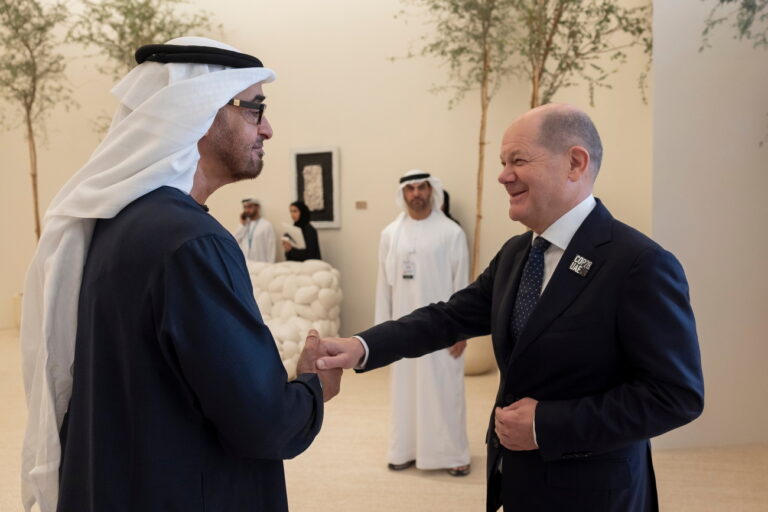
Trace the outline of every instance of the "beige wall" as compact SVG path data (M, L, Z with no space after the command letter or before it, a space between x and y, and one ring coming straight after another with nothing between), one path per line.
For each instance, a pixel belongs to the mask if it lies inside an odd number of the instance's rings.
M688 275L700 334L708 401L703 418L655 441L661 448L768 441L768 409L761 398L768 386L764 365L768 358L768 341L761 323L768 303L768 278L762 256L768 248L768 232L760 223L768 218L768 203L762 196L768 188L768 145L758 148L761 137L768 136L768 94L768 52L751 50L748 43L732 41L727 31L716 34L714 48L699 54L699 37L708 6L695 3L656 2L655 11L655 43L653 108L641 104L635 81L645 62L638 58L612 79L613 90L598 92L596 108L589 108L585 89L564 90L557 99L583 105L594 118L603 136L606 154L596 192L618 218L652 235L681 258ZM454 211L465 228L472 228L478 101L471 95L453 111L446 110L447 96L430 94L427 89L444 78L444 69L428 58L391 62L386 58L405 54L422 29L419 23L406 24L391 17L401 6L396 0L369 2L315 1L269 2L256 19L242 17L243 3L231 0L218 3L217 18L226 28L223 40L259 56L278 72L278 81L265 87L275 138L267 143L267 166L259 180L227 186L210 199L211 212L229 228L235 228L240 198L252 195L262 198L266 215L275 222L288 221L287 206L292 198L290 149L334 144L340 148L341 164L342 229L319 232L325 258L342 271L345 300L342 315L344 335L366 327L372 322L378 231L397 214L392 199L398 175L415 166L437 173L452 193ZM65 180L86 160L98 141L88 124L100 111L115 108L108 92L109 80L93 71L93 59L73 58L70 74L81 108L68 113L58 109L52 117L48 148L41 148L41 200L45 206ZM21 130L0 132L5 178L0 205L0 236L4 247L0 269L0 327L12 325L11 297L21 290L24 271L34 249L26 149ZM524 84L510 83L492 102L489 126L482 261L487 262L505 239L523 229L506 218L506 196L496 180L499 137L507 123L526 108L528 90ZM354 210L357 200L368 201L368 210Z
M444 69L435 61L423 58L390 62L388 57L405 55L424 29L418 20L405 23L392 17L402 6L397 0L369 2L326 1L258 2L255 16L243 16L254 4L232 0L217 1L216 17L225 27L223 39L245 51L252 52L277 71L279 81L265 87L269 100L269 117L275 129L275 138L267 143L266 170L257 181L232 185L217 192L209 202L213 213L226 227L235 228L240 198L253 195L262 198L265 215L277 223L288 220L287 207L292 198L290 149L334 144L340 148L341 164L342 229L319 232L324 258L342 271L344 288L343 333L348 334L368 326L372 319L378 233L397 213L392 199L398 175L415 166L438 174L452 194L452 208L464 227L471 229L474 214L476 153L479 102L473 94L451 111L446 110L448 96L429 94L428 89L444 80ZM638 58L613 79L614 90L598 92L597 108L589 108L585 89L566 90L556 99L584 105L594 117L605 138L606 156L597 191L616 215L646 232L650 231L651 108L642 104L635 83L644 62ZM61 184L83 164L98 141L88 124L100 111L112 111L114 104L107 92L111 82L93 71L94 60L73 56L78 49L71 48L70 77L82 108L68 112L57 110L51 120L50 146L41 150L41 201L46 206ZM0 209L0 236L5 246L0 267L0 326L12 325L11 297L21 291L24 271L34 249L26 149L21 130L0 132L6 178ZM487 263L504 240L523 229L506 218L506 196L496 181L499 137L508 122L525 110L529 92L525 84L512 82L493 101L489 120L482 264ZM354 201L368 201L368 210L354 210Z
M655 89L653 131L654 137L653 236L677 255L687 271L699 332L706 388L706 406L702 419L659 440L658 446L684 446L758 442L768 442L768 408L765 404L765 394L768 389L768 340L765 327L768 299L768 274L765 263L768 250L768 202L765 197L768 185L768 49L754 50L748 42L733 41L731 28L723 28L714 34L713 47L699 54L700 35L709 7L701 2L655 2ZM767 145L759 148L761 138Z

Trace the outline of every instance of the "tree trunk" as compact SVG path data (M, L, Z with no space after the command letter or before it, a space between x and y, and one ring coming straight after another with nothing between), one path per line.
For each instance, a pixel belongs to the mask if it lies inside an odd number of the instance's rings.
M37 157L35 137L32 121L31 109L25 110L25 118L27 130L27 137L30 162L30 171L32 190L35 225L35 233L38 240L40 239L41 229L40 222L37 171Z
M540 105L540 83L538 77L538 71L533 73L532 80L532 90L530 102L530 108L532 109Z
M473 281L478 275L478 266L480 247L484 177L484 156L486 141L487 112L490 100L489 95L490 51L490 49L486 43L483 52L483 68L481 86L481 117L478 144L478 159L476 201L476 214L472 255L471 262L470 279Z

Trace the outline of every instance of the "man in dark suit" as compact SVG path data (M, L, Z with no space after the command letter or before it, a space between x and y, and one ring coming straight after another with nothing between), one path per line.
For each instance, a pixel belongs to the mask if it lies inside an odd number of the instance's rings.
M498 179L509 195L509 216L533 230L510 239L474 283L453 295L448 302L428 305L397 321L384 323L349 339L323 340L332 357L318 359L320 369L340 366L371 370L403 357L414 357L445 347L460 339L491 333L496 360L502 376L488 430L487 510L493 511L503 504L505 511L605 511L626 512L659 510L649 439L694 420L703 410L703 385L697 336L684 273L674 256L636 230L614 219L592 192L602 157L600 137L588 116L571 105L545 105L524 114L506 130L501 147L502 171Z

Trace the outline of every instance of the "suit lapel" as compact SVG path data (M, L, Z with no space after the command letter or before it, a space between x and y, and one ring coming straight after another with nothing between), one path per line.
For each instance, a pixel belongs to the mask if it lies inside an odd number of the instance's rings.
M492 332L499 334L493 336L495 352L500 355L499 361L505 362L509 359L512 349L510 342L511 337L510 328L517 289L525 262L531 246L532 233L530 231L520 236L520 240L509 259L497 274L497 279L502 281L504 289L500 295L501 299L495 320L496 325Z
M513 349L510 361L516 358L541 335L544 330L574 302L597 274L605 260L599 247L610 241L612 216L598 199L596 206L579 228L566 249L551 278ZM578 256L590 261L591 265L586 275L582 275L569 268Z

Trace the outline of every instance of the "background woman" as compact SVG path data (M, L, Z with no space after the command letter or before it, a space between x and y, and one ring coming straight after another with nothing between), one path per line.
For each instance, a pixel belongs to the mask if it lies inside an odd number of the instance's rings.
M283 240L282 244L285 251L286 260L295 261L304 261L310 259L321 259L317 230L310 224L310 211L304 202L300 201L296 201L290 204L290 214L295 226L299 227L302 231L306 245L305 249L293 248L289 241Z

